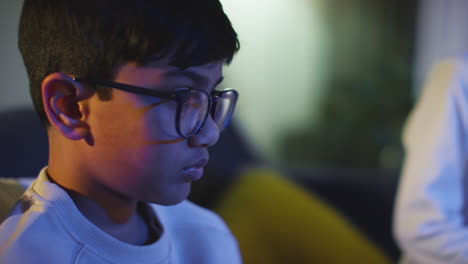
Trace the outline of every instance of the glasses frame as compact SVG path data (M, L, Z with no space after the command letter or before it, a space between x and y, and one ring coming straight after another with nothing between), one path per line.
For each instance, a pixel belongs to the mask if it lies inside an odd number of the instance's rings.
M230 92L235 94L233 111L238 98L238 92L233 89L226 89L222 91L214 90L209 93L207 91L200 89L181 89L174 92L162 92L147 88L125 84L116 82L99 80L77 77L73 77L73 80L79 82L93 85L92 89L96 90L95 85L98 85L113 88L132 93L173 100L177 102L176 127L177 133L184 138L189 138L197 134L204 126L209 115L215 108L219 98L224 94ZM185 135L181 132L180 125L180 121L181 109L184 102L184 98L187 98L188 92L192 91L195 90L204 93L208 99L208 108L201 122L195 129L193 133L189 135Z

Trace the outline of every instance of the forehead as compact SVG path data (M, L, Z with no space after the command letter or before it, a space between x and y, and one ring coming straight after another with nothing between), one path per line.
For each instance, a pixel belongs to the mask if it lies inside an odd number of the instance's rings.
M222 60L201 65L189 67L185 69L181 69L177 67L165 64L164 62L158 61L151 62L141 66L136 63L126 63L120 66L116 72L114 81L128 84L146 86L154 86L160 84L169 84L175 82L184 83L195 83L201 85L215 85L222 77L222 69L226 61Z

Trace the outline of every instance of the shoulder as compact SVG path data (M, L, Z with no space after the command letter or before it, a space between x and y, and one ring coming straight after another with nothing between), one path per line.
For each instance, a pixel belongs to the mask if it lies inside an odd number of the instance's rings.
M50 204L43 201L32 192L26 192L16 204L9 216L0 224L0 263L10 263L9 261L14 260L14 263L41 263L39 262L50 260L50 256L46 253L54 250L54 259L68 260L69 256L66 249L73 249L76 245L74 241L64 239L66 233L57 219L51 212ZM61 248L59 255L55 251L57 247ZM53 249L50 248L51 243L55 245Z
M42 229L42 226L55 223L49 223L54 221L53 217L49 214L50 206L47 202L43 200L30 190L27 190L16 203L7 218L0 224L0 232L5 238L5 234L8 234L14 231L16 237L20 237L29 233L36 229Z

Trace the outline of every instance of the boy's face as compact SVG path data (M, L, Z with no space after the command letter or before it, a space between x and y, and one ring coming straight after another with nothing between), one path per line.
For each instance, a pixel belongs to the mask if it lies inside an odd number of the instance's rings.
M207 147L214 145L218 139L219 133L211 117L207 119L204 127L199 133L187 139L180 137L176 130L176 101L131 93L113 89L113 98L108 101L100 101L95 94L89 101L89 122L92 138L87 139L90 146L82 153L85 160L86 173L98 181L97 185L127 198L168 205L178 203L187 198L190 191L191 182L199 179L208 160ZM183 70L157 62L140 67L132 63L123 64L119 69L113 81L171 93L178 88L190 88L201 89L211 92L222 78L223 60Z

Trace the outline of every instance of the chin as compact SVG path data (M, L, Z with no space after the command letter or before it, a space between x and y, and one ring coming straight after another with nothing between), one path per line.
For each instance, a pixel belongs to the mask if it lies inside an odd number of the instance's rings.
M165 200L158 199L147 201L147 202L156 204L165 206L169 206L176 205L182 202L187 199L187 196L186 196L182 198L165 199Z
M161 205L168 206L175 205L180 203L187 199L189 194L190 194L190 187L186 189L188 190L179 190L176 192L171 193L167 193L162 198L161 196L157 197L152 197L145 202L147 202Z

